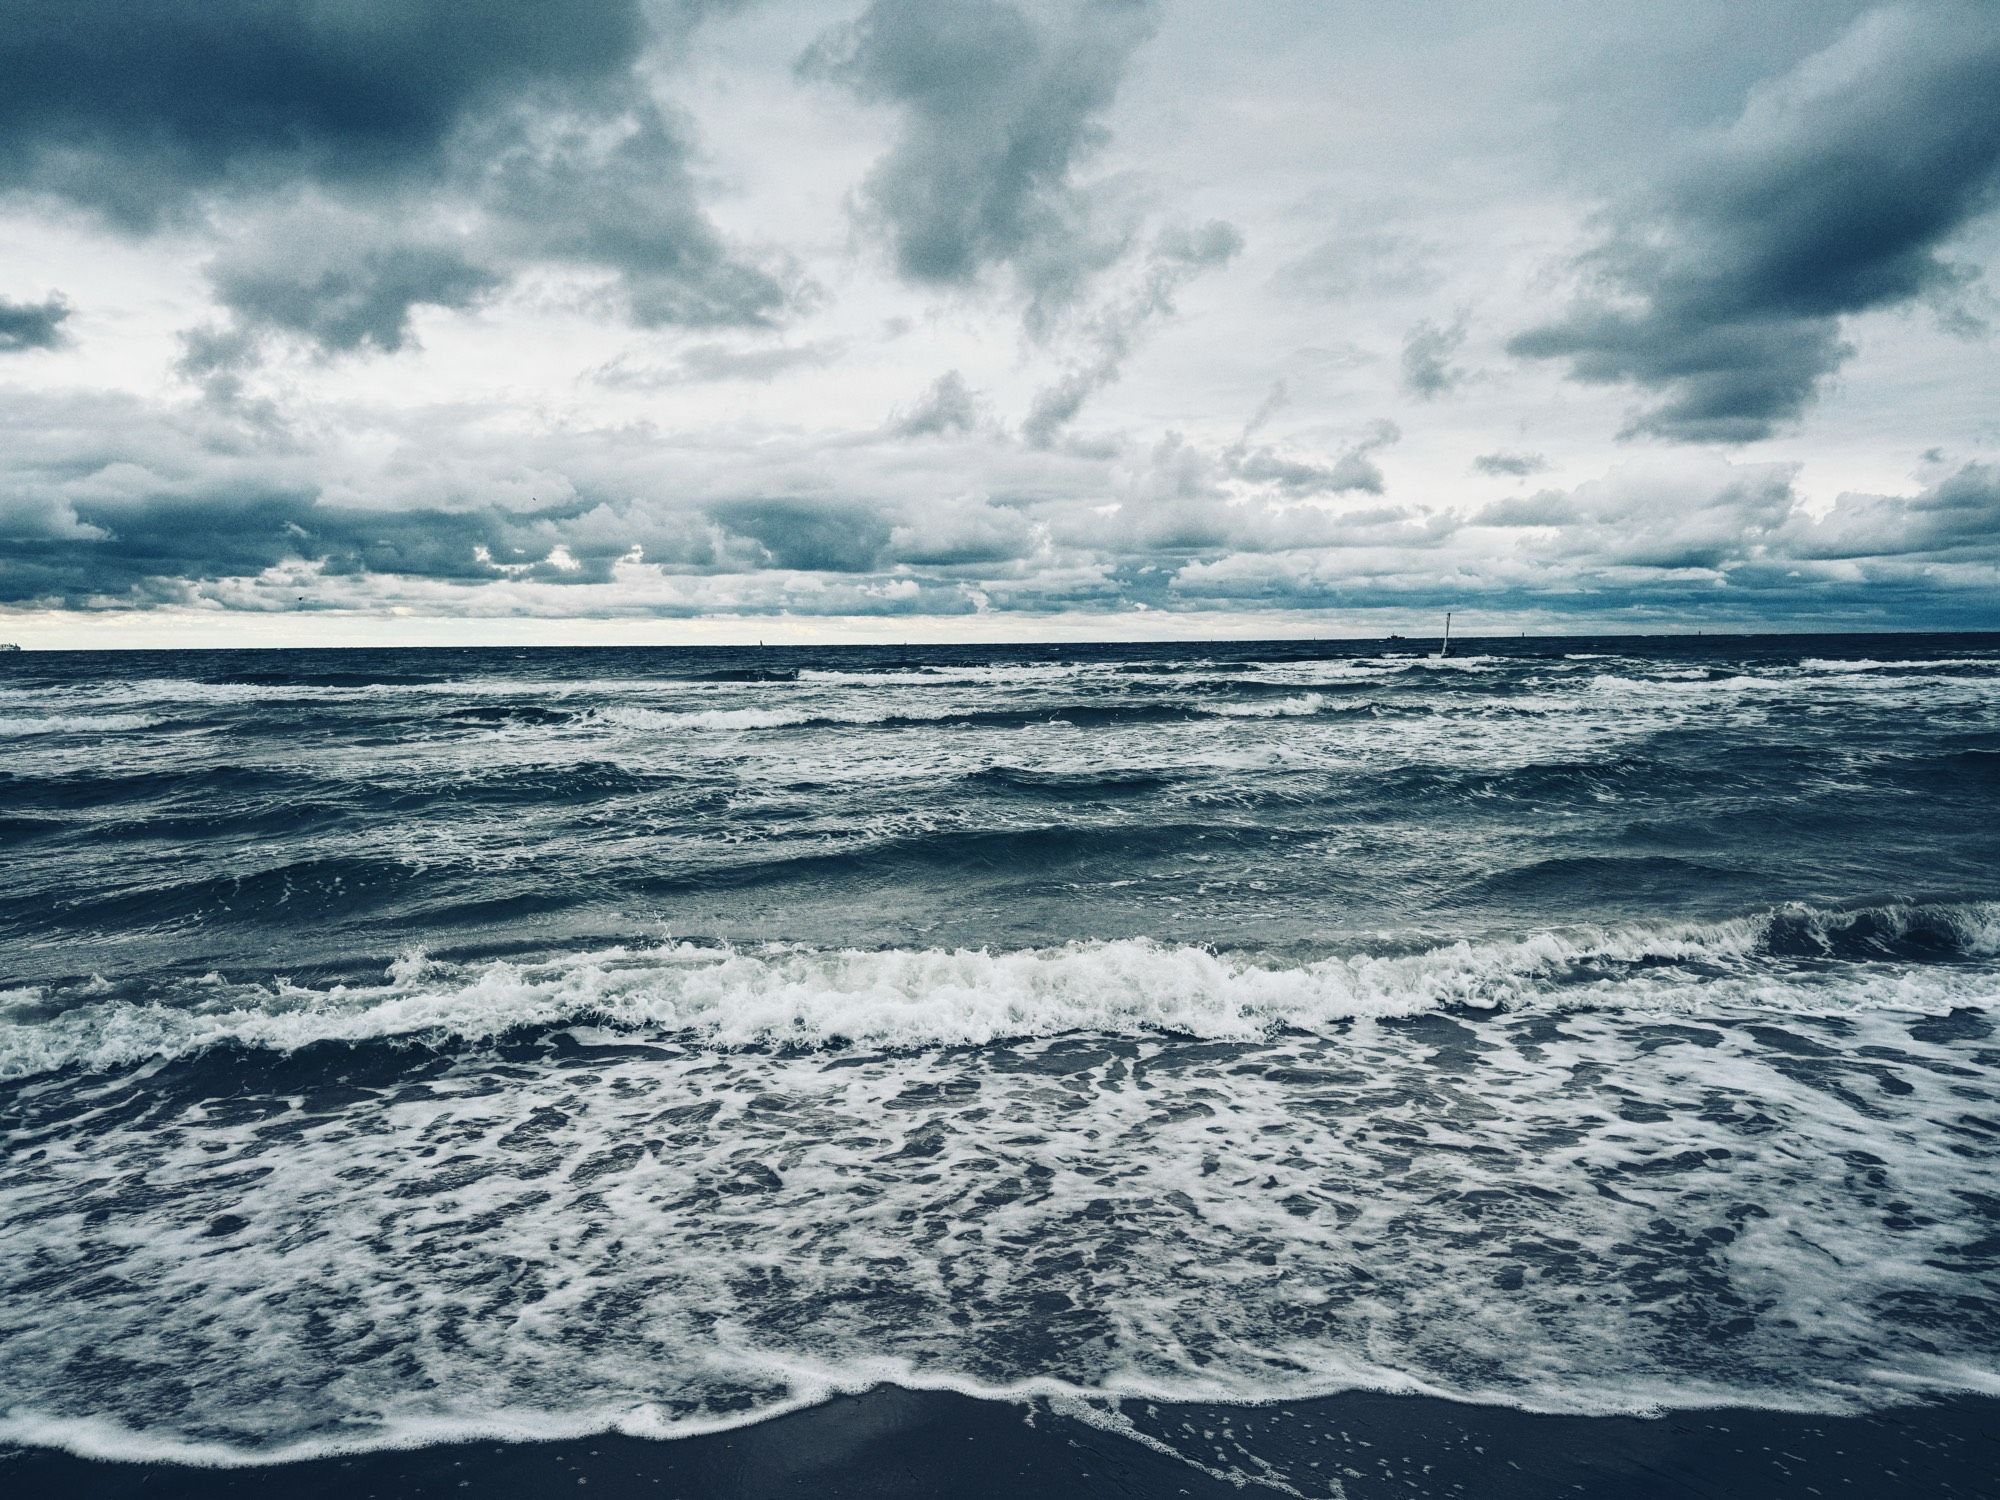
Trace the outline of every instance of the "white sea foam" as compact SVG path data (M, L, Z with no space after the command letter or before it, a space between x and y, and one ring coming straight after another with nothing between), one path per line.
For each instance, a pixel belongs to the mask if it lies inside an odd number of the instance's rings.
M123 733L154 727L160 721L150 716L128 713L73 714L53 713L37 715L0 715L0 736L77 735L82 736Z
M501 1055L474 1049L365 1066L47 1079L14 1089L7 1128L21 1135L0 1194L1 1437L108 1456L235 1464L472 1438L711 1432L881 1381L1002 1399L1085 1403L1108 1423L1168 1437L1113 1401L1271 1402L1359 1389L1415 1391L1550 1411L1605 1412L1732 1404L1834 1412L1996 1382L1989 1325L1960 1301L1993 1266L1969 1232L1964 1197L2000 1187L1972 1120L1995 1103L1995 1068L1979 1047L1884 1008L1814 1019L1719 1002L1694 1018L1584 1010L1224 1042L1149 1032L907 1052L718 1052L583 1026Z
M1320 1032L1359 1019L1397 1017L1448 1009L1593 1008L1692 1012L1732 1003L1820 1015L1884 1007L1925 1013L2000 1001L2000 973L1987 966L1855 961L1834 969L1757 957L1777 921L1809 960L1852 926L1854 915L1798 908L1719 923L1574 929L1491 943L1460 942L1418 953L1341 955L1285 965L1242 954L1135 939L1013 951L736 949L681 943L470 966L432 965L410 954L378 986L206 985L171 1002L84 1001L45 1019L0 1020L0 1077L20 1077L67 1067L122 1068L226 1044L287 1052L317 1043L404 1037L464 1043L524 1028L585 1021L717 1047L949 1047L1076 1033L1254 1040L1287 1028ZM1883 908L1870 919L1889 938L1921 919L1971 960L2000 956L2000 903L1943 908Z
M1804 658L1798 665L1804 671L1844 674L1887 671L1918 672L1930 669L1952 669L1976 667L2000 668L2000 656L1982 657L1878 660L1872 659L1832 659Z
M1479 673L1503 669L1513 664L1502 658L1489 655L1458 655L1447 657L1432 655L1421 655L1407 659L1412 667L1425 670L1447 670Z
M1239 703L1206 705L1204 711L1214 716L1237 718L1305 717L1318 713L1325 707L1326 699L1322 693L1309 692L1285 698Z
M1743 674L1722 678L1711 677L1705 670L1692 669L1681 671L1664 671L1641 677L1604 673L1594 675L1587 684L1588 691L1607 696L1640 697L1734 696L1754 692L1784 691L1786 683L1774 678Z
M1012 664L919 665L897 670L867 670L808 668L800 671L799 681L847 687L935 688L965 685L1056 685L1082 677L1116 674L1121 663L1048 662ZM1161 673L1172 672L1171 664L1138 664L1158 667Z
M752 708L676 711L636 707L617 706L594 709L591 716L599 722L629 729L650 730L738 731L783 728L803 724L817 716L805 710Z

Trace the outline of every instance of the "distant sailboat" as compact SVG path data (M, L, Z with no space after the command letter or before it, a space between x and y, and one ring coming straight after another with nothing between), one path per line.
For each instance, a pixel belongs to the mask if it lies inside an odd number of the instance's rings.
M1435 659L1442 660L1448 658L1449 652L1452 612L1446 612L1443 637L1440 650L1436 655Z

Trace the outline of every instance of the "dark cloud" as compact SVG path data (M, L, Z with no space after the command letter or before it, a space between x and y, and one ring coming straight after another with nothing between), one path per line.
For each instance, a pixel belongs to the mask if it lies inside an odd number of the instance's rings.
M0 354L36 349L49 350L60 347L66 338L61 325L71 316L71 308L59 295L53 295L38 303L16 302L0 297Z
M295 223L284 224L283 232L219 258L209 272L218 302L234 314L241 329L281 331L307 339L326 352L399 351L409 340L412 309L422 306L462 310L496 290L502 279L496 271L474 262L458 245L412 238L400 239L370 223L358 234L328 235ZM223 351L211 342L192 357L214 362Z
M1251 446L1241 440L1223 454L1226 467L1231 476L1256 484L1268 485L1291 497L1352 492L1384 494L1386 479L1372 455L1400 440L1401 432L1394 422L1380 420L1331 462L1284 452L1268 445Z
M1830 48L1755 92L1734 124L1697 144L1658 187L1618 207L1610 236L1590 260L1602 289L1559 320L1516 337L1510 349L1523 357L1565 359L1579 381L1635 383L1665 398L1635 421L1634 429L1682 441L1750 441L1801 413L1820 385L1853 352L1841 333L1845 316L1955 293L1971 273L1945 259L1944 246L1961 225L1994 205L2000 159L2000 17L1989 3L1943 3L1872 13Z
M890 537L889 556L896 564L959 570L1005 563L1027 556L1035 550L1037 540L1034 525L1017 510L976 502L949 506L927 507L895 528Z
M10 601L53 600L72 605L130 596L168 601L184 585L217 579L252 578L284 563L312 562L333 576L375 575L451 579L466 582L495 581L508 575L496 561L546 562L556 538L537 538L519 519L496 512L378 511L320 505L311 488L218 473L193 480L141 475L125 492L85 495L67 505L75 520L65 531L44 527L38 535L0 507L0 532L13 532L0 559L0 597Z
M1708 321L1697 315L1681 319L1680 310L1656 301L1652 312L1639 316L1602 307L1579 307L1563 322L1512 339L1509 351L1525 357L1566 357L1572 378L1597 385L1625 381L1672 393L1670 399L1635 419L1626 434L1647 433L1687 442L1747 442L1770 436L1781 422L1799 416L1815 394L1820 381L1853 354L1835 318L1769 318L1735 321Z
M1330 461L1239 443L1219 452L1171 433L1144 454L1128 453L1109 487L1092 480L997 498L918 475L889 495L861 483L815 495L682 498L654 464L609 469L588 449L542 443L498 453L488 430L410 432L408 451L328 481L326 456L200 410L171 422L141 401L67 393L0 407L0 601L90 608L180 606L269 609L321 605L524 610L550 614L907 613L1121 606L1254 609L1430 600L1442 591L1496 607L1755 619L1894 610L1906 621L1966 620L2000 596L2000 468L1971 463L1907 495L1845 494L1826 510L1806 503L1791 465L1733 465L1709 454L1656 454L1581 485L1517 497L1465 519L1424 505L1340 502L1380 486L1360 470L1395 431L1381 424ZM887 483L922 448L876 451ZM956 472L944 454L931 474Z
M498 246L527 259L558 259L614 272L631 320L642 326L751 327L771 323L787 302L787 290L770 274L737 258L701 210L681 134L655 104L641 99L619 114L566 116L480 143L475 169L479 190L496 221L492 236Z
M248 330L278 330L315 341L324 352L392 351L404 345L413 306L467 307L531 264L558 263L611 276L626 316L643 327L765 325L787 305L788 287L729 248L700 207L683 131L654 99L644 64L648 47L672 47L704 16L738 7L692 0L643 8L638 0L579 0L556 7L527 0L173 0L21 0L0 27L0 186L53 192L138 231L222 202L252 213L214 269L217 297ZM414 228L432 220L453 225L448 234Z
M1466 339L1466 319L1460 318L1445 326L1426 319L1418 323L1407 334L1401 355L1401 379L1404 390L1421 399L1433 399L1453 389L1464 377L1464 371L1451 362Z
M307 566L315 577L367 581L419 580L474 586L519 581L575 586L606 583L613 563L639 545L653 562L673 566L718 566L706 528L683 514L613 517L614 546L607 538L607 508L580 500L519 514L495 507L382 509L328 502L310 486L217 472L195 478L142 476L122 493L87 495L37 515L0 499L0 600L89 605L95 601L178 602L192 586L231 580L254 580L271 570Z
M54 191L133 225L146 225L205 191L299 177L350 182L434 169L455 129L470 115L556 90L588 91L628 70L646 38L638 0L574 0L557 7L521 0L218 0L13 0L0 31L0 184Z
M1842 494L1823 516L1796 518L1788 536L1789 549L1798 555L1817 559L1916 558L1931 561L1967 560L1990 564L2000 560L2000 466L1973 462L1911 498L1858 493Z
M893 525L878 507L850 502L752 498L708 506L708 514L730 532L753 541L760 550L758 565L805 571L862 572L877 566L890 542Z
M217 481L192 494L164 488L129 502L102 497L74 505L80 530L57 536L16 535L0 553L0 600L47 600L75 606L100 598L138 597L169 601L175 589L192 579L256 575L293 551L298 544L285 528L310 502L309 496Z
M208 269L216 300L233 316L239 374L255 361L258 336L275 332L307 340L322 354L399 351L409 342L411 313L420 306L462 310L483 302L529 265L558 263L610 276L627 319L641 326L731 327L768 325L786 302L787 293L770 275L739 260L704 216L686 165L686 147L654 105L643 101L602 116L511 119L461 145L441 205L460 209L458 227L430 227L440 204L404 196L361 207L314 199L294 202L249 220ZM785 362L713 347L687 355L681 378L700 380L751 376L761 362L774 374Z
M1071 365L1057 381L1036 394L1021 430L1031 446L1048 447L1076 417L1090 396L1118 380L1142 330L1155 318L1173 313L1175 295L1188 280L1206 270L1227 264L1243 248L1242 234L1225 221L1212 221L1198 229L1176 228L1163 233L1153 246L1138 286L1100 309L1084 326L1087 356Z
M276 412L270 405L252 401L246 394L246 376L262 364L263 342L259 334L238 322L225 325L209 324L184 331L180 336L181 356L175 364L175 374L197 385L209 406L254 415L269 425L276 423Z
M897 414L888 426L893 435L907 438L969 433L976 429L981 419L981 402L976 393L968 386L960 372L954 369L940 376L910 408Z
M1093 223L1088 198L1074 180L1074 168L1105 139L1099 117L1114 97L1131 54L1151 33L1155 21L1150 0L1077 0L1032 12L1001 0L971 0L945 5L926 0L877 0L858 20L824 37L801 62L804 73L843 82L867 100L893 105L901 112L900 137L869 174L860 199L865 218L888 233L898 271L910 281L932 285L967 286L992 266L1011 266L1039 304L1060 304L1115 256L1122 242Z
M1509 476L1526 477L1548 471L1552 466L1549 460L1541 453L1527 453L1502 450L1476 456L1471 466L1478 472L1495 477Z

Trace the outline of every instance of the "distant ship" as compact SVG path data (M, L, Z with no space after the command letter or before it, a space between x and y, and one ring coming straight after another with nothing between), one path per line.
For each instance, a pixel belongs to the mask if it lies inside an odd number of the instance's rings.
M22 648L17 644L9 642L0 642L0 653L11 652L19 652Z

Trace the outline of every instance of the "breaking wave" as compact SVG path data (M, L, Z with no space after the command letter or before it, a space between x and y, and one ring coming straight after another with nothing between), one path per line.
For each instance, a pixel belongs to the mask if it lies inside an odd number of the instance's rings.
M2000 1002L2000 975L1978 961L2000 955L2000 902L1827 911L1800 904L1725 922L1585 928L1415 951L1335 955L1304 963L1140 939L1015 950L731 948L685 942L474 965L435 964L415 952L398 959L380 985L232 984L214 976L167 999L93 1001L19 990L0 1012L0 1078L71 1068L116 1069L227 1046L287 1052L319 1043L406 1039L441 1045L477 1042L523 1029L587 1023L721 1048L956 1047L1077 1033L1131 1036L1155 1033L1243 1042L1284 1030L1323 1031L1354 1021L1451 1010L1622 1009L1692 1012L1745 1003L1776 1012L1833 1013L1871 1007L1933 1012Z

